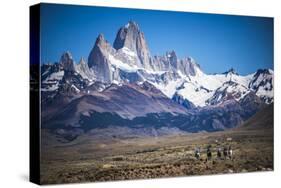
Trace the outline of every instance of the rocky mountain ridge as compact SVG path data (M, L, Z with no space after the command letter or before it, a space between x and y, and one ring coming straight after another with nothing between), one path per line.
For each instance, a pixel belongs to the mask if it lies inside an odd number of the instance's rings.
M159 116L164 117L166 124L159 120L163 125L174 125L178 128L192 132L205 130L209 131L222 130L233 127L240 124L267 104L273 103L273 71L269 69L259 69L255 73L244 76L238 74L233 68L221 74L205 74L193 58L189 57L179 59L175 51L168 52L162 56L151 56L144 34L140 29L137 23L131 21L126 25L120 28L112 46L105 38L102 33L98 36L86 62L83 57L76 64L70 52L63 53L59 61L54 63L41 65L41 77L42 83L41 88L43 108L42 118L45 123L52 127L74 127L78 129L91 119L93 114L100 113L104 115L108 113L120 120L126 119L126 124L135 123L134 119L149 116L154 121Z
M55 90L59 87L51 85L63 78L63 71L72 71L78 74L90 83L97 81L107 84L114 83L116 84L141 82L148 81L170 98L173 98L174 94L180 95L197 107L202 107L221 103L226 99L232 97L238 101L250 92L254 92L268 104L273 103L273 71L268 69L261 69L254 73L244 76L239 75L232 67L227 73L208 75L203 72L193 58L189 57L182 59L178 59L175 51L168 52L162 56L151 56L143 33L135 22L131 21L126 25L118 30L116 38L112 47L102 34L98 36L94 46L88 57L88 64L83 58L77 65L74 61L70 52L65 52L62 56L59 65L60 68L52 68L48 71L43 73L44 77L43 82L48 83L49 80L50 85L42 90ZM48 79L45 75L49 75Z

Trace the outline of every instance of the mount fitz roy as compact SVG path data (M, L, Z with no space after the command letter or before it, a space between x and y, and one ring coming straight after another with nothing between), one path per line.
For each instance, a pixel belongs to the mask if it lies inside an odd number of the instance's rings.
M245 76L240 75L233 69L220 74L205 74L193 58L189 57L181 59L178 58L175 51L168 52L162 56L153 56L150 52L144 34L140 29L137 23L131 21L126 25L120 28L112 46L101 33L98 37L87 59L81 58L79 62L75 62L70 52L63 53L58 63L41 64L41 92L42 112L42 126L70 140L86 132L96 128L125 127L131 130L141 130L146 133L155 135L186 131L190 132L223 130L238 126L257 112L269 104L273 103L273 70L267 69L260 69L253 73Z

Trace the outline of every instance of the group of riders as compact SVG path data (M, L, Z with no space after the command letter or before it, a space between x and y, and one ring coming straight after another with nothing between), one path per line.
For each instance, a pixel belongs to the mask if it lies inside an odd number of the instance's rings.
M233 157L233 151L231 147L232 146L225 147L227 146L223 147L223 149L220 147L218 147L216 153L217 153L217 157L218 159L222 159L226 160L227 159L231 159L232 161ZM207 160L211 160L212 158L212 150L211 145L209 145L206 150L207 158ZM200 147L195 149L195 158L199 160L201 156L201 151Z

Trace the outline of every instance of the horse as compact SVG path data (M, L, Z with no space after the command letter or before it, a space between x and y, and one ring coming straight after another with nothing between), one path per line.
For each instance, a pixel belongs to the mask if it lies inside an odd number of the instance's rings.
M232 146L229 146L228 151L228 155L231 160L233 159L233 151L231 147Z
M200 158L200 147L199 149L197 148L196 147L195 153L195 157L198 161Z
M217 158L220 159L221 159L222 155L221 148L218 148L217 151Z
M211 147L210 145L207 149L207 160L211 160L212 156Z
M227 159L228 155L228 152L227 147L224 147L223 153L224 155L224 159Z

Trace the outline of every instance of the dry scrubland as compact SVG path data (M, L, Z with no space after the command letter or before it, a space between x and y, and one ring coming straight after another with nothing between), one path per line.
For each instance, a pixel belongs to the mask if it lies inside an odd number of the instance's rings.
M98 181L151 178L172 177L176 176L199 175L230 173L263 171L269 171L273 170L273 133L272 129L266 130L237 130L222 132L189 134L177 136L158 137L121 139L116 138L96 140L89 135L85 135L69 143L62 143L56 142L48 133L43 133L41 141L48 140L48 144L42 144L41 179L43 184ZM221 160L216 158L216 147L229 146L231 145L235 154L233 160ZM199 161L194 156L194 147L206 148L208 145L212 145L213 153L213 159L207 162L205 151Z

